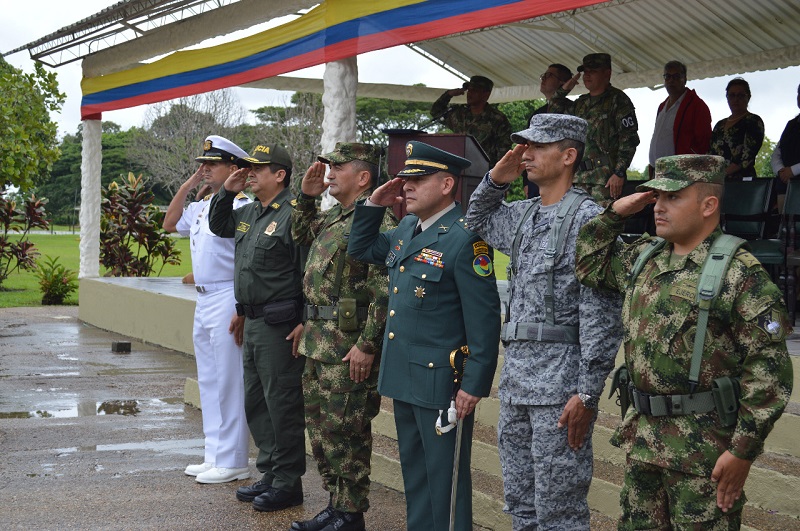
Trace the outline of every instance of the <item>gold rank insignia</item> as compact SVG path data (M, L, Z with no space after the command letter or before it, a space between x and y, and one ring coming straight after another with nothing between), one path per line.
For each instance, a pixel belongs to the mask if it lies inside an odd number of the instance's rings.
M425 288L421 286L417 286L415 289L415 296L418 298L423 298L425 295Z
M271 207L272 208L276 210L279 209L281 205L279 204L280 203L274 202L270 205Z
M269 236L271 236L275 231L277 227L277 223L276 221L272 221L265 230L264 233Z
M449 228L448 226L444 226L443 224L438 227L439 230L447 231Z
M203 199L203 201L207 201L211 199L213 196L213 194L207 194Z
M242 232L246 232L248 231L250 226L249 224L242 221L240 221L236 229L237 231Z
M210 140L206 140L204 143L203 150L205 151L209 151L212 147L212 143Z
M296 199L292 199L290 202L290 204L292 207L296 207L297 203L297 201Z
M413 146L411 143L407 143L406 146L406 156L409 157L411 156L413 150Z

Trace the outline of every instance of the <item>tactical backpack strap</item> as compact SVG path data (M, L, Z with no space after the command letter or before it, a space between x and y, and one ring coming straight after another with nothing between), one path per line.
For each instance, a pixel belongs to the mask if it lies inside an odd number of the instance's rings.
M541 199L536 197L530 204L524 213L516 227L514 239L512 245L510 261L507 267L507 278L508 286L507 290L508 298L508 302L506 306L505 317L504 321L509 323L510 315L510 307L513 296L514 282L517 272L516 264L522 236L522 227L532 214L534 210L540 203Z
M590 197L585 191L572 187L567 191L556 212L555 221L551 226L547 246L545 250L545 268L547 275L547 290L544 296L545 308L545 322L550 325L555 325L554 294L554 271L556 259L563 255L565 244L565 239L579 206Z
M663 238L655 237L648 242L648 246L639 254L632 267L628 275L629 285L633 285L636 279L652 256L662 249L668 243Z
M693 351L689 375L690 394L694 392L698 384L704 344L710 309L713 302L721 290L723 280L735 253L745 240L732 235L723 234L714 241L708 255L703 264L698 285L697 301L699 308L698 322L694 340Z

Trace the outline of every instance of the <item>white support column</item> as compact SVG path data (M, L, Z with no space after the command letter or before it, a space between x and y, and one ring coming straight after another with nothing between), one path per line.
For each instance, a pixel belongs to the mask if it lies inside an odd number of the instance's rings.
M83 125L81 176L80 241L80 263L79 278L93 278L99 276L99 255L101 188L101 171L102 157L101 134L101 120L84 120Z
M357 57L351 57L343 60L327 63L323 77L323 92L322 99L324 110L321 144L322 152L327 153L334 149L336 142L354 142L356 138L356 95L358 83ZM334 205L336 200L328 195L326 190L322 202L322 208L327 209Z

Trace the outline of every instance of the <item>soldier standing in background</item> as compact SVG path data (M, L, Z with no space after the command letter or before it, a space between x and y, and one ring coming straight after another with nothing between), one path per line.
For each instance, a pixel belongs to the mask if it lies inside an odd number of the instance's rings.
M452 89L445 92L434 102L431 108L431 114L435 117L441 117L446 127L455 133L473 135L488 156L490 168L506 153L510 146L509 138L512 131L510 123L505 115L495 107L487 103L494 85L491 79L483 76L472 76L469 81L464 83L462 88ZM467 105L449 105L451 98L465 94L467 98Z
M298 244L310 247L304 278L305 325L299 353L306 356L303 384L306 423L313 455L317 462L324 488L330 493L330 504L311 520L293 522L291 529L302 531L361 531L365 529L363 513L369 508L370 465L372 446L371 421L379 412L380 398L377 388L382 342L387 314L388 286L386 267L358 261L346 254L356 201L365 198L378 179L381 147L366 144L337 143L334 151L324 155L308 169L301 183L302 192L292 215L292 234ZM333 208L322 213L316 204L316 199L326 188L338 202ZM395 227L393 216L387 211L380 229L384 231ZM331 165L327 185L325 181L325 164Z
M557 90L550 104L550 112L570 114L583 118L589 125L585 153L575 177L575 185L590 193L598 204L605 207L614 199L621 197L627 173L639 143L638 128L634 105L625 93L611 85L611 56L606 53L594 53L584 57L582 64L577 67L578 73ZM584 79L584 85L590 93L582 95L573 102L566 97L581 77L582 72Z

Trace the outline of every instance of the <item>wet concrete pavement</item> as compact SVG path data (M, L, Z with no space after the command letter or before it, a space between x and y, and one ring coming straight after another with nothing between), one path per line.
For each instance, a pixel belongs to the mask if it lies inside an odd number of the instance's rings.
M112 341L128 339L79 322L77 307L0 308L0 521L5 529L237 529L287 530L292 520L310 518L328 503L312 458L308 459L308 471L304 477L305 505L277 513L261 513L234 499L235 490L249 480L217 485L201 485L182 473L186 464L202 462L203 446L200 411L182 404L184 379L196 376L194 360L188 356L156 346L133 342L131 354L111 353ZM367 514L367 529L391 531L405 529L403 494L374 484L371 499L373 507ZM251 447L251 472L255 481L254 453Z

